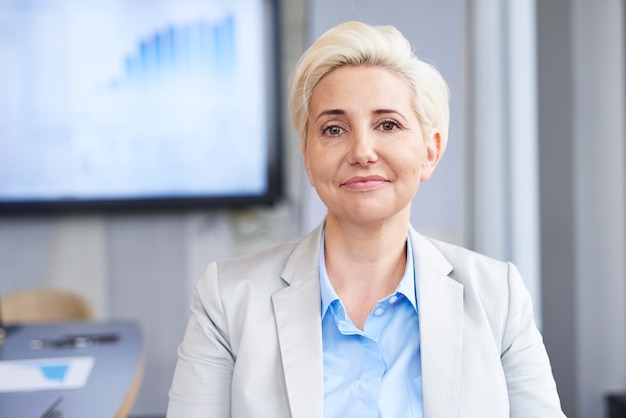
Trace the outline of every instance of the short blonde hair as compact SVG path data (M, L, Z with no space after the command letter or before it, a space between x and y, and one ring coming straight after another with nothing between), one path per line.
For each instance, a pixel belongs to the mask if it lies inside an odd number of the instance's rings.
M338 25L326 32L306 50L298 62L290 83L289 105L292 122L299 135L304 147L306 143L309 113L309 106L314 89L321 79L335 69L345 65L379 67L391 70L407 81L408 85L414 92L414 109L422 127L425 138L429 138L434 131L439 131L442 153L447 143L449 124L449 90L447 84L441 75L432 65L418 59L414 53L408 40L394 26L371 26L361 22L349 21Z

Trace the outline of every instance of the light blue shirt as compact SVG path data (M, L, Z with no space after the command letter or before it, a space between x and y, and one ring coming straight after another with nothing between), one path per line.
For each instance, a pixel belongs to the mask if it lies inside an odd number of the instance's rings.
M326 418L408 417L423 418L423 403L419 327L413 256L410 241L407 237L407 262L404 274L395 292L378 302L366 320L363 331L359 330L348 316L329 279L325 265L324 242L322 238L319 261L320 278L324 381L324 414Z

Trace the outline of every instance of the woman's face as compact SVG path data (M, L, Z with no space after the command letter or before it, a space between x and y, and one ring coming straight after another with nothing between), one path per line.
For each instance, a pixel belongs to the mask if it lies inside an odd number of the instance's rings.
M420 184L431 176L438 162L440 147L439 135L436 131L431 138L423 138L421 126L413 109L412 92L407 82L391 71L383 68L362 66L343 66L329 73L315 87L311 98L307 134L304 151L304 163L311 183L328 209L328 216L349 222L372 223L384 221L401 212L410 211L410 203Z

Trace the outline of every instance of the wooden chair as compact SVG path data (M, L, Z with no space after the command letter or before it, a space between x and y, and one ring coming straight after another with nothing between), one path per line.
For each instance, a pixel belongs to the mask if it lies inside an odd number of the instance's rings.
M3 323L7 325L25 323L48 322L76 320L89 320L94 318L93 310L89 302L79 295L69 291L43 288L44 289L31 289L18 291L4 295L0 299L0 315Z

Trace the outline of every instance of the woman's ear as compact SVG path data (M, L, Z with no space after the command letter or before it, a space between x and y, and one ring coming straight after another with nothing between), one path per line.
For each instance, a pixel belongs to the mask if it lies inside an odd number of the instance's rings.
M431 137L427 140L425 149L426 153L423 160L422 159L421 181L425 181L429 179L432 175L440 160L442 152L442 142L440 132L434 131Z

